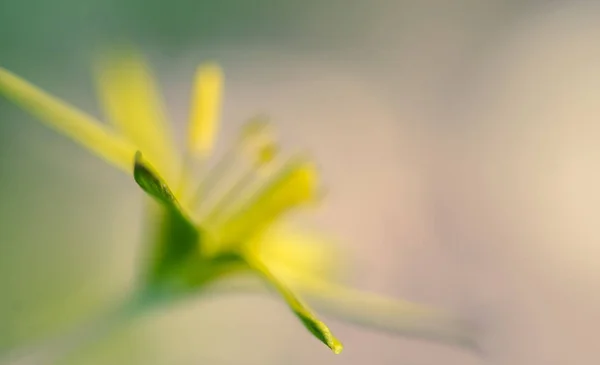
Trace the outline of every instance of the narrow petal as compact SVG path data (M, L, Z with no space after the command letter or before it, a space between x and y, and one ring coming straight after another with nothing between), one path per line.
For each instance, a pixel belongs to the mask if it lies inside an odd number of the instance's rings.
M311 333L332 350L335 354L339 354L343 350L343 346L339 340L333 335L328 327L313 314L311 309L306 304L302 303L290 288L275 275L271 272L269 268L261 262L258 258L254 257L249 259L250 266L256 270L267 282L273 286L286 302L292 311L301 321L304 325Z
M194 155L204 158L211 153L218 130L218 125L220 116L223 82L223 74L221 68L215 64L206 64L199 67L196 74L194 90L192 98L191 111L189 124L188 145L189 151Z
M402 337L460 347L470 351L477 352L481 351L477 339L478 332L476 327L463 318L449 312L416 303L403 301L362 291L333 282L329 282L320 278L313 277L310 282L306 276L301 282L291 281L289 286L298 292L320 312L324 315L366 328L385 332ZM221 282L209 287L208 294L213 295L266 294L265 288L258 281L244 280Z
M129 173L133 172L134 157L137 147L104 126L92 117L47 93L7 70L0 68L0 92L15 103L38 118L51 128L71 138L107 161Z
M292 286L304 295L317 308L325 314L358 325L383 331L410 338L420 339L462 347L477 351L476 330L464 319L455 314L427 306L405 301L397 300L358 290L314 277L311 281L306 278L300 282L294 282Z
M171 182L178 168L178 161L177 154L174 148L171 132L167 122L159 91L148 66L142 57L133 52L111 53L99 59L97 67L97 79L99 95L106 113L111 122L126 136L137 145L147 159L160 171L164 178Z

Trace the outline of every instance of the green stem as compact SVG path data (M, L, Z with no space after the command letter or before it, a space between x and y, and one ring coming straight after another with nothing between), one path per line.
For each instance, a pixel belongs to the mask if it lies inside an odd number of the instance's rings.
M45 340L40 343L13 350L0 356L0 364L5 365L48 365L62 363L77 351L97 341L101 340L118 329L124 326L154 304L153 298L145 294L137 294L128 297L121 301L115 306L90 321L62 334Z

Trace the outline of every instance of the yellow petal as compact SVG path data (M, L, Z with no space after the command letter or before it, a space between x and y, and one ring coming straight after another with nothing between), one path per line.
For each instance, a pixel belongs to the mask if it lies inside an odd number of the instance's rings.
M71 138L107 161L129 173L133 173L134 158L137 147L114 133L92 117L60 100L54 97L7 70L0 68L0 92L8 98L38 118L51 128Z
M345 257L332 240L316 233L295 230L290 227L278 226L270 229L257 240L256 254L275 272L282 276L289 277L295 280L301 280L305 277L316 277L327 278L331 280L341 276L343 269Z
M221 68L215 64L206 64L199 67L196 74L194 90L192 101L189 125L188 146L189 150L192 154L203 158L211 153L216 137L220 115L223 83L223 76Z
M336 354L340 354L343 349L343 345L332 333L326 324L318 319L309 306L301 301L287 285L284 281L280 280L277 275L273 274L269 268L258 258L250 255L246 257L248 264L262 276L269 284L273 286L285 301L294 314L298 317L303 324L311 333L328 347Z
M171 183L174 175L177 171L179 162L174 147L169 127L166 121L165 114L159 92L148 66L142 57L133 52L116 52L100 58L97 66L97 81L100 98L106 113L113 124L126 136L137 145L144 155L157 169L165 179Z
M304 203L310 202L315 196L317 192L317 173L313 164L308 160L298 159L289 162L278 174L255 195L252 200L229 219L225 223L219 230L221 241L225 244L239 244L249 241L287 211Z

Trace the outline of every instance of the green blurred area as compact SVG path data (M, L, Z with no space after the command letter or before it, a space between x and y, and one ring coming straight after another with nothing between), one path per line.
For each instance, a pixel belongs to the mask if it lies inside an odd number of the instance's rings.
M42 0L5 0L0 5L0 50L4 62L26 62L36 64L40 62L61 62L75 54L103 43L126 40L156 47L166 52L177 53L191 46L198 47L209 45L261 43L275 44L287 47L319 47L335 45L341 47L352 45L369 24L373 7L367 2L354 0L348 1L337 0L324 2L314 0L306 1L245 1L241 0L207 1L177 0L167 2L158 0L121 0L93 1L60 0L51 2Z

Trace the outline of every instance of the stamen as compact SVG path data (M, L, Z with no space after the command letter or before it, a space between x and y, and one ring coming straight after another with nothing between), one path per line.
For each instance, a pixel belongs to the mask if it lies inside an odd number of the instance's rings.
M244 124L241 130L239 138L240 141L248 141L253 139L264 134L269 129L270 125L269 121L267 117L262 115L254 117Z
M211 168L206 172L205 177L198 186L195 191L190 200L191 206L196 209L200 209L202 200L206 198L229 173L235 164L237 159L237 152L235 148L230 148L220 160Z
M202 220L204 224L210 227L217 225L219 220L226 212L252 183L256 175L254 170L250 169L244 173L240 179L227 191L209 212L206 217Z
M243 195L249 190L255 181L258 173L259 174L265 170L274 162L277 155L278 149L277 145L272 143L263 147L258 153L252 167L248 169L220 199L211 210L204 220L205 224L209 226L215 226L219 224L222 217L235 208L236 203L243 199Z
M317 175L314 165L309 161L302 159L296 159L287 163L276 176L256 194L246 205L242 207L219 228L221 242L227 245L234 245L242 241L246 241L264 229L283 214L293 208L310 201L314 198L317 190Z
M249 155L253 157L255 170L271 162L275 157L278 150L277 146L273 141L272 133L269 129L269 124L265 117L256 117L247 122L243 127L234 146L229 149L221 160L206 173L205 178L199 185L192 196L191 201L192 206L199 210L201 208L200 203L211 194L217 185L221 185L222 181L228 176L241 155ZM232 189L236 190L232 196L227 198L228 202L234 200L241 192L246 185L250 183L252 177L248 176L235 183ZM245 174L253 175L253 171ZM190 167L185 170L190 172ZM214 208L210 214L213 214ZM229 192L225 195L230 195Z
M257 151L256 156L255 164L257 168L261 166L265 166L271 162L275 159L279 151L278 145L273 142L271 142L264 145Z
M263 116L257 116L245 123L238 138L237 145L241 153L252 155L258 154L265 146L274 145L274 135L269 120Z

